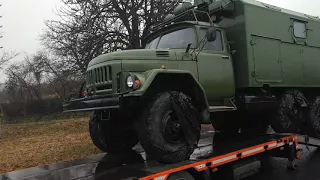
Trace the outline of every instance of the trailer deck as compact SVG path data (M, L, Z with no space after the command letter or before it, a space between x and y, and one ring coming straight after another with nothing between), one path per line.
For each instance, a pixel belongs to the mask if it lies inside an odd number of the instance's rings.
M145 153L141 148L136 148L130 153L115 155L102 154L70 162L61 162L40 167L36 167L8 173L0 176L0 180L15 179L119 179L164 180L169 178L172 174L183 171L193 174L197 174L203 178L208 177L213 173L219 171L220 167L227 164L231 164L240 160L260 154L265 154L292 159L299 158L298 141L298 136L294 135L283 135L273 134L259 137L252 139L248 139L244 137L234 137L231 139L226 139L213 143L213 137L206 137L200 140L198 147L192 155L189 160L173 164L162 164L148 158Z

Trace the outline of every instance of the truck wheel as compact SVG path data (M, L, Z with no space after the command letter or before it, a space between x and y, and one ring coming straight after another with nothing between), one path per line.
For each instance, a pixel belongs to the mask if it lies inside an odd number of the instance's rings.
M193 152L195 147L196 147L200 137L200 131L201 127L197 111L191 103L189 97L180 92L171 91L158 94L156 99L147 106L136 125L137 131L138 129L141 144L145 151L154 159L163 163L173 163L182 161L188 159Z
M134 130L128 121L123 121L119 116L111 114L110 120L101 120L101 116L95 111L90 118L89 123L89 130L92 141L97 148L104 152L111 153L109 154L116 153L121 153L131 151L133 147L137 144L139 140Z
M304 96L299 91L295 90L291 90L284 93L281 98L278 108L274 114L270 116L270 120L271 126L276 132L283 133L298 133L300 130L300 123L302 122L300 118L301 116L300 114L301 110L298 100L301 95Z
M320 138L320 97L316 97L311 104L310 111L310 117L308 119L307 128L306 130L308 135L312 137L319 138Z

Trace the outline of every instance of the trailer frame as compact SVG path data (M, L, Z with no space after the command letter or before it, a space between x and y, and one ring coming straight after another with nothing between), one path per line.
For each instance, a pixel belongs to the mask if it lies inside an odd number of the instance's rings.
M270 134L265 136L271 136L270 139L265 142L254 145L237 150L224 154L217 156L212 157L196 162L159 172L144 177L140 177L139 180L167 180L171 176L177 173L184 171L190 172L191 171L199 173L203 173L204 179L211 179L212 173L215 173L219 171L219 167L245 159L257 155L261 154L266 153L270 156L288 158L288 168L294 168L294 160L300 159L300 152L299 145L298 136L294 134Z

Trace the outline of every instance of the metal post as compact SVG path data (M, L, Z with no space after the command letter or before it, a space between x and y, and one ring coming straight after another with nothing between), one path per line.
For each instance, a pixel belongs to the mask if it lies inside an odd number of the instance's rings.
M288 145L288 154L289 152L288 157L287 168L291 170L296 170L295 162L297 153L297 150L294 142L292 141L294 140L290 140L289 143L289 144L292 143L291 145Z

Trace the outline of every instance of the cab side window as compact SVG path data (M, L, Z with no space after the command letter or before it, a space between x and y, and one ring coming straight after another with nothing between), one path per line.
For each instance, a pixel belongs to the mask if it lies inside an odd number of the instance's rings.
M223 48L222 35L220 30L217 30L216 33L216 40L211 42L206 42L206 43L203 49L206 50L212 50L219 51L223 51ZM199 39L200 41L205 38L207 28L201 28L200 33L200 37Z

